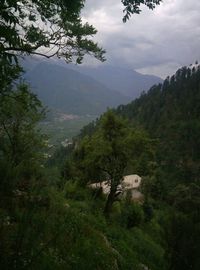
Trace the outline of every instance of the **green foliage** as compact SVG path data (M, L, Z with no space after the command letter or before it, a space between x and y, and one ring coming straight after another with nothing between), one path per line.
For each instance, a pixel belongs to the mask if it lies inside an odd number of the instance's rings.
M91 194L90 193L86 188L80 187L80 184L76 181L67 181L64 188L64 193L66 194L66 198L70 199L74 199L78 201L86 201L91 198L90 197Z
M125 106L121 106L116 110L119 114L129 118L136 125L143 126L158 142L156 146L156 165L152 175L144 178L142 184L142 190L149 204L150 201L154 209L154 213L159 210L159 223L164 231L162 239L165 247L169 269L177 270L182 269L199 269L199 261L197 251L199 248L199 231L200 227L199 218L199 170L200 158L198 149L200 144L199 137L199 118L200 112L199 107L200 87L199 89L200 77L200 69L197 64L196 67L184 67L177 71L175 75L166 79L162 85L153 86L147 93L143 93L140 98Z
M166 263L164 257L164 251L160 245L154 241L154 239L144 231L136 227L130 230L124 229L116 225L109 226L108 235L108 239L112 244L114 249L118 252L120 256L118 261L119 269L143 269L147 267L151 269L165 269Z
M52 153L54 154L55 152L55 160L59 154L57 149L62 148L61 143L67 139L70 141L76 136L80 133L81 128L88 124L91 121L96 117L88 116L84 116L70 120L62 121L57 121L57 118L53 116L51 119L46 119L46 121L40 123L40 128L42 132L48 135L50 145L53 145L51 151L51 155ZM64 148L59 150L63 153L64 152ZM64 159L64 156L62 156L62 159Z
M67 181L64 190L65 206L77 217L79 229L74 230L79 237L76 245L69 245L68 260L75 269L78 265L84 269L86 262L82 255L84 251L88 256L92 254L96 240L101 249L101 254L105 257L106 265L99 261L90 265L95 269L99 267L105 269L111 265L119 269L163 269L199 269L199 258L198 254L199 246L199 179L198 175L199 167L198 139L199 89L199 68L190 72L184 68L171 79L167 79L163 85L156 86L131 104L124 106L120 106L117 110L118 114L128 117L130 122L125 121L114 113L110 111L88 127L84 129L82 134L88 135L80 142L81 135L77 140L73 160L68 160L66 168L68 172L73 168L67 179L78 179L78 181ZM105 180L113 165L110 175L118 168L125 172L144 174L141 191L144 195L144 203L140 205L134 203L127 199L122 201L114 199L110 218L106 220L102 213L107 199L105 195L100 194L96 195L81 183ZM88 234L86 239L82 230L87 222L94 233ZM75 255L77 264L71 261L71 249ZM150 139L140 126L147 130L155 140ZM115 160L115 154L119 154L119 158ZM109 165L109 157L112 157L112 161ZM102 237L99 243L99 233ZM72 226L77 228L76 222ZM90 237L94 237L95 241L91 240ZM82 246L78 245L79 239ZM111 256L111 262L107 256Z
M45 214L40 216L38 209L43 208L49 203L46 195L42 193L46 180L42 178L43 165L44 161L44 137L37 128L37 124L44 116L44 109L41 103L36 96L32 94L24 83L14 82L19 76L21 69L15 65L11 66L4 63L3 69L8 72L6 78L4 73L1 78L3 82L0 93L0 192L0 211L1 215L0 228L0 234L1 242L0 246L1 254L0 259L2 269L24 269L31 257L31 252L34 253L35 245L41 245L38 241L40 234L37 230L37 224L40 228L40 223L44 222ZM38 223L34 225L36 216L38 216Z
M42 148L44 147L44 139L36 128L37 122L44 117L44 111L40 102L35 95L32 94L24 84L19 84L16 90L11 90L9 95L0 96L0 137L1 141L0 150L1 183L1 190L11 190L24 185L28 185L26 182L31 178L34 171L43 160Z
M170 269L176 270L177 269L188 269L189 266L192 269L198 269L200 265L199 257L198 254L200 246L199 245L200 241L199 236L200 229L199 222L195 222L191 216L177 211L174 211L169 214L169 217L166 223L165 219L166 224L165 235L166 240L167 244L167 248L166 250L168 255L168 259L170 263Z
M109 267L116 269L142 269L142 265L145 265L152 269L165 269L164 251L159 242L160 240L160 232L156 220L151 223L151 230L147 232L143 229L138 229L137 225L141 226L141 220L136 220L138 225L134 224L134 230L130 228L127 230L125 223L121 223L116 219L111 219L108 224L101 210L101 205L97 200L93 201L88 192L85 188L79 186L78 183L67 182L65 196L67 200L68 208L73 215L73 220L77 220L77 223L72 222L70 226L72 217L68 216L68 226L73 228L75 237L73 242L77 240L77 245L73 243L72 247L75 246L73 250L74 262L72 269L76 269L76 267L85 267L86 263L84 256L87 256L87 268L98 269L99 265L105 269ZM134 214L134 217L141 217L142 210L141 206L131 204L129 214ZM100 260L95 260L90 263L89 256L93 256L94 252L105 256L105 263ZM119 207L123 209L122 213L127 213L126 208L130 205L119 202ZM87 230L87 241L84 237L84 224L87 224L88 229ZM121 214L121 219L127 220L125 215ZM68 249L68 257L70 260L70 249ZM93 203L95 206L95 212L93 209ZM83 197L80 193L85 193ZM109 261L107 256L111 256ZM79 259L76 256L78 253ZM89 232L96 232L92 234ZM93 246L94 251L92 249Z
M79 147L75 152L75 159L77 167L82 174L82 178L87 182L100 182L106 180L108 181L110 187L110 191L104 211L109 215L113 203L116 198L117 188L121 182L129 163L129 170L131 169L133 173L141 172L142 168L144 174L149 172L148 167L150 159L153 158L153 152L152 143L145 132L141 130L134 130L130 127L128 127L128 122L121 118L116 116L110 109L102 117L95 133L90 137L85 137L80 144Z
M142 208L139 204L131 202L129 204L125 203L123 206L122 210L121 215L122 224L127 228L129 229L135 226L137 226L141 225L144 221L144 213Z
M123 18L123 22L126 22L130 18L132 14L139 14L141 11L140 6L142 5L146 5L148 8L153 10L156 6L157 5L158 5L163 1L161 0L128 0L121 0L122 3L125 7L123 11L125 14Z
M199 159L199 132L200 68L182 68L173 76L165 80L163 84L152 87L148 93L126 106L120 106L116 111L120 116L119 118L112 110L103 115L100 120L83 129L82 134L88 134L81 142L77 139L73 160L67 159L61 180L54 170L44 173L43 162L43 138L36 126L45 114L40 101L29 90L27 86L18 81L21 71L16 58L17 53L38 54L50 57L55 54L59 57L64 57L69 63L75 57L75 62L80 63L85 53L90 53L102 61L104 51L86 37L96 33L95 29L87 23L83 25L79 15L85 1L30 1L26 0L16 1L10 0L1 2L0 13L0 30L1 34L0 53L0 141L0 264L2 269L119 269L185 270L200 268L199 254L200 216ZM128 199L116 202L117 188L126 172L135 173L145 176L142 188L145 198L144 205L135 204ZM162 1L122 1L125 7L124 22L134 13L139 13L141 3L152 9ZM85 184L93 181L106 179L109 183L111 190L107 198L103 194L94 195ZM50 48L53 44L57 46L52 55L47 55L39 50L41 47ZM71 153L62 152L54 159L62 163L63 156ZM109 214L113 203L112 214L109 220L104 217L102 209ZM156 146L156 153L156 162L154 162L154 150ZM151 140L144 129L155 139ZM127 116L130 121L125 121L122 116Z
M20 197L26 207L21 208L19 204L16 204L16 211L14 220L6 213L1 212L2 220L0 233L1 237L1 257L0 255L2 269L9 269L14 266L17 269L48 269L130 269L140 269L140 264L144 264L153 269L159 269L160 265L160 261L164 263L162 247L154 242L150 235L139 229L131 230L127 231L124 227L120 227L117 223L108 224L96 204L96 213L92 209L92 201L87 199L88 195L80 196L77 202L77 196L75 191L84 190L77 185L75 189L72 183L70 187L66 187L66 194L63 195L52 188L43 188L31 193L31 197L24 198ZM157 266L154 265L157 260ZM70 192L73 188L74 192ZM95 260L90 259L95 258Z
M170 195L170 199L176 209L191 216L193 216L194 220L198 220L200 205L200 188L199 184L192 183L192 184L185 186L187 185L180 184L176 186L174 190L171 191Z
M89 53L93 55L97 58L103 61L104 59L103 55L105 51L98 47L97 44L87 37L97 34L95 28L87 23L83 24L80 17L80 12L84 5L84 1L80 0L70 1L57 1L53 0L41 1L34 1L22 0L20 1L2 1L0 9L0 18L2 23L0 27L1 33L0 54L0 58L11 63L18 53L43 55L41 56L51 57L55 55L58 57L62 57L68 62L72 61L74 57L77 63L81 62L85 53ZM54 48L51 53L45 52L40 48Z
M149 132L152 137L158 139L157 156L157 166L161 169L162 177L167 178L170 183L175 185L180 182L187 183L199 181L199 153L198 149L200 144L199 139L199 116L200 112L199 107L200 90L199 92L200 72L199 66L193 69L184 67L178 71L171 79L167 78L162 85L153 86L149 91L131 103L126 106L121 106L116 110L119 114L129 118L133 122L137 125L143 126Z

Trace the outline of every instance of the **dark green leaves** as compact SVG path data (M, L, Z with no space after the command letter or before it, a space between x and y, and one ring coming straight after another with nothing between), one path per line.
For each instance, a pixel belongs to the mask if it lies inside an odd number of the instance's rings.
M156 6L157 5L158 5L163 1L161 0L121 0L122 4L126 7L125 8L123 11L125 14L123 18L123 22L125 22L130 19L131 15L135 14L139 14L141 11L140 6L142 5L146 5L148 8L153 10Z
M58 0L32 1L22 0L20 1L5 1L1 4L0 11L0 52L4 58L5 57L21 54L38 54L49 58L55 55L58 57L62 57L68 62L74 61L80 64L85 54L90 54L102 61L104 60L103 54L104 56L105 51L92 41L91 36L96 34L96 30L90 25L81 23L80 12L85 2L81 0L69 1ZM44 47L48 48L48 50L44 51Z

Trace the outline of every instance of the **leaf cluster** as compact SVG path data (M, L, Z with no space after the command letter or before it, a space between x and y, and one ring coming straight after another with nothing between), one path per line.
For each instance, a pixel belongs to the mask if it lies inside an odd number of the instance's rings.
M96 43L91 40L90 37L97 33L96 32L95 28L87 23L82 23L80 16L80 12L84 5L84 1L80 0L70 1L47 0L43 1L30 1L26 0L16 1L13 0L9 1L2 1L0 9L0 57L9 62L16 60L15 56L18 54L34 54L44 56L49 58L53 56L62 57L68 62L75 61L80 64L85 53L88 53L103 61L104 57L103 55L105 51L99 47Z
M132 14L140 14L141 11L140 6L143 5L147 6L148 8L152 10L163 1L161 0L121 0L122 3L125 7L123 11L125 14L123 18L123 22L127 22L127 20L129 20Z

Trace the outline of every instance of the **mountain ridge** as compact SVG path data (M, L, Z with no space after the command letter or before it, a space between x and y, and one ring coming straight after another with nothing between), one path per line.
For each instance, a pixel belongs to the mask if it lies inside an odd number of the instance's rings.
M96 67L78 66L72 66L73 69L85 74L107 86L107 87L124 95L129 97L129 101L138 97L143 91L147 91L149 88L155 84L160 83L164 80L154 75L142 74L132 69L128 68L116 67L108 65L103 66L101 65Z
M41 62L32 69L25 74L25 78L30 84L33 90L45 104L52 108L59 109L67 113L80 114L99 114L106 110L108 106L109 107L114 107L122 103L128 103L128 98L107 88L107 87L91 78L74 70L68 69L52 63Z
M24 78L28 81L33 91L37 94L44 104L44 105L62 112L70 114L86 115L87 114L98 115L104 112L109 107L115 107L121 104L126 104L139 96L141 92L146 90L154 84L162 81L160 78L149 75L143 75L133 70L105 65L94 67L78 66L73 64L69 65L61 61L55 60L56 59L47 60L31 57L33 58L25 58L22 62L25 72Z

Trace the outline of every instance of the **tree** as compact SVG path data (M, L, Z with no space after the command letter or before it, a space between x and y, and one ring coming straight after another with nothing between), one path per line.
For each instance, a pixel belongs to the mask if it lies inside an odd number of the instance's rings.
M34 94L30 92L27 86L23 84L19 84L15 90L10 90L9 95L0 96L0 139L1 143L0 148L0 159L1 177L0 190L4 193L7 191L12 192L22 185L23 179L27 181L31 178L35 165L40 166L41 152L43 143L42 134L41 136L36 127L38 123L44 116L44 110L41 103Z
M34 244L35 239L37 241L42 230L39 222L42 220L42 215L39 215L41 206L45 205L47 200L44 194L44 190L45 182L43 178L44 150L45 148L44 137L40 132L38 128L38 123L44 116L44 109L41 103L36 96L29 91L28 86L21 82L17 86L7 83L6 91L4 95L0 95L0 184L0 236L1 240L0 247L1 252L0 259L0 263L3 269L24 269L27 261L27 254L31 254L32 250L38 246ZM33 238L34 230L35 229L30 225L34 224L37 232Z
M151 145L151 141L143 131L134 129L130 127L128 122L114 114L113 111L109 110L101 118L99 127L95 133L89 139L88 137L84 138L78 150L76 150L76 158L79 159L79 168L85 172L87 181L90 181L96 178L100 181L107 179L108 185L110 186L110 190L104 210L105 215L109 216L113 204L117 196L117 190L123 179L125 172L129 165L134 173L138 173L141 172L141 165L144 169L148 166L149 160L146 159L146 155L153 157L153 154Z
M200 188L199 183L186 184L188 185L179 184L171 191L170 196L170 206L169 216L167 222L165 226L165 234L167 246L167 252L169 259L170 269L176 270L183 269L183 270L190 269L199 269L200 265L200 261L198 256L200 245L200 238L199 234L200 230Z
M157 5L158 5L163 1L161 0L121 0L121 1L125 7L125 9L123 11L125 14L123 18L124 23L125 22L129 19L132 14L139 14L141 12L140 5L146 5L148 8L153 10L156 6Z
M0 7L0 84L5 83L11 74L12 78L20 75L17 55L29 55L31 54L43 56L49 58L55 56L64 58L68 62L72 62L81 63L85 54L91 55L104 62L105 50L99 47L90 37L96 34L97 30L91 25L82 22L81 17L81 11L84 6L85 0L75 0L71 1L55 0L44 0L46 1L36 0L32 1L28 0L2 0ZM160 0L142 0L138 1L128 0L121 0L125 7L124 11L125 15L122 21L126 22L130 18L131 14L140 13L140 5L142 4L152 9L162 1ZM2 89L0 89L0 94L2 94Z
M81 0L68 1L56 0L35 1L23 0L18 1L12 0L8 1L2 1L0 9L0 30L1 34L0 41L0 56L10 60L18 53L35 54L44 56L49 58L55 55L58 57L64 57L67 62L71 62L74 57L77 63L81 62L84 54L89 53L101 60L104 60L103 55L105 51L100 48L90 39L87 38L97 33L94 27L87 23L83 23L80 17L80 13L85 1Z
M41 164L41 149L43 145L43 139L37 129L38 122L43 116L43 109L37 97L31 93L26 85L19 83L19 78L22 71L18 63L17 56L34 54L49 58L55 56L64 58L68 62L74 61L81 64L84 54L89 54L103 61L105 51L89 38L97 32L89 23L81 23L80 13L85 0L6 0L2 0L0 7L0 128L0 217L0 233L1 239L0 248L1 252L0 261L3 269L27 269L39 267L41 269L48 268L52 269L61 268L62 263L64 268L69 266L69 262L65 262L66 258L65 252L70 242L66 240L70 233L63 234L63 228L72 224L66 216L65 200L50 199L51 196L58 196L55 192L46 191L42 188L44 184L44 177L40 172ZM112 189L117 186L116 180L120 182L123 168L125 168L126 158L125 146L119 144L120 138L127 138L123 132L125 126L120 124L121 120L116 122L116 128L119 124L120 136L114 136L114 140L105 140L105 150L109 150L113 159L110 163L109 167L114 174L111 183ZM99 153L99 165L107 167ZM103 148L103 133L99 133L100 141ZM115 169L111 167L112 164L120 167ZM56 247L59 237L62 241ZM72 261L74 260L74 252L72 252ZM114 146L116 141L119 149ZM104 241L106 249L108 243ZM86 242L86 251L89 248ZM117 129L113 134L117 134ZM71 230L74 231L74 225ZM77 242L71 240L71 243Z
M91 25L82 22L80 15L81 10L84 5L84 0L76 0L70 1L64 0L47 0L43 1L39 0L22 0L18 1L14 0L2 0L0 7L0 83L1 85L0 94L5 94L8 80L14 80L19 77L22 70L18 62L18 55L38 55L49 58L55 56L64 58L68 62L74 61L77 63L81 63L85 54L89 54L102 61L105 60L104 55L105 51L96 44L90 37L96 34L96 29Z
M55 55L58 57L62 57L68 62L72 61L74 57L77 63L81 62L85 53L93 54L97 59L104 60L103 54L106 52L89 38L88 37L93 35L97 32L94 27L86 23L82 23L80 15L81 10L84 6L84 0L62 1L64 0L50 0L40 1L36 0L32 1L28 0L22 0L18 1L12 0L1 0L0 15L0 30L1 34L0 39L0 57L10 61L19 53L32 54L38 54L49 58ZM132 0L120 0L125 7L124 11L125 15L122 21L126 22L133 13L139 14L141 12L140 5L146 5L149 9L154 9L156 5L160 4L161 0L142 0L138 1Z

